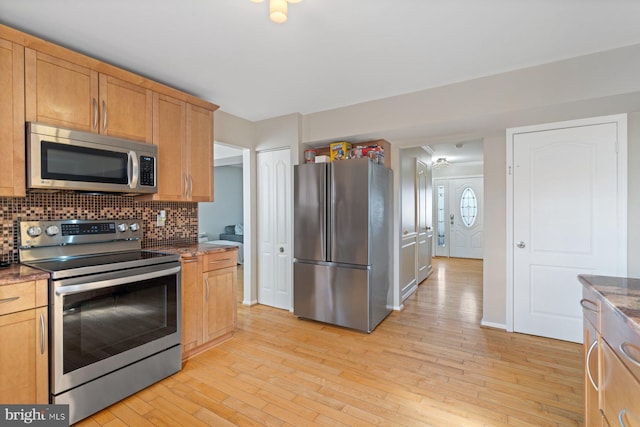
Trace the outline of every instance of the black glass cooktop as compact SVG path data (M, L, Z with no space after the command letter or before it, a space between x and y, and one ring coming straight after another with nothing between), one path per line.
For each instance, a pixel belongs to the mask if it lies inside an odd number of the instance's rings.
M62 258L24 263L28 265L51 273L52 278L58 278L69 277L86 274L92 274L128 268L132 268L175 261L179 260L180 256L176 254L153 251L142 250L140 251L131 251L89 256Z

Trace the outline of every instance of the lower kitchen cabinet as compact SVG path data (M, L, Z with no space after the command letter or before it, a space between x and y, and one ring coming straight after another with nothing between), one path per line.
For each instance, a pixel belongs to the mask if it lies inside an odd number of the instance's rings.
M236 327L236 289L237 267L234 266L202 273L205 284L205 289L204 314L203 319L204 329L203 334L206 341L212 341L231 333Z
M584 318L585 389L585 426L610 426L640 427L640 362L640 335L636 326L630 326L635 322L618 310L608 301L607 297L595 292L590 285L592 280L597 286L607 282L605 277L593 276L579 276L584 285L582 303ZM640 288L640 279L618 279L628 287L621 291L615 288L616 279L611 279L611 288L614 295L634 295ZM621 304L622 299L618 297L617 304Z
M4 404L45 404L49 403L48 382L48 333L47 280L37 280L0 286L0 358L0 402Z
M183 361L231 337L236 326L236 312L237 249L209 253L195 257L182 257L182 324Z

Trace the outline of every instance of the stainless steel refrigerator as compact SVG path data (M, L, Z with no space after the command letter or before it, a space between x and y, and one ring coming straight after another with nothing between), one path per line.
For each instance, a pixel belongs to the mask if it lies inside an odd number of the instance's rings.
M311 319L364 331L370 332L392 311L392 242L391 237L392 171L366 158L325 163L297 165L294 169L294 314L301 318Z

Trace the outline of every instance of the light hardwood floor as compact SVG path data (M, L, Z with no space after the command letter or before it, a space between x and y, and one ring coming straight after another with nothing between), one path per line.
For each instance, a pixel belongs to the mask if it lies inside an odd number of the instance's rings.
M572 426L583 424L583 380L582 345L479 327L482 305L482 262L477 260L435 259L433 273L406 302L403 312L393 312L371 335L296 318L289 312L258 305L253 307L239 306L237 332L234 338L188 361L181 372L122 401L81 422L81 426L167 426L242 425L305 426L309 425L350 426L380 425L407 426Z

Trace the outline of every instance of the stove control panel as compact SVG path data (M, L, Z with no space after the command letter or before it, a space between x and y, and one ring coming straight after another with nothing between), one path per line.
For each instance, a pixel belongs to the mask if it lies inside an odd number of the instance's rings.
M20 221L20 248L26 248L91 243L97 243L121 240L140 240L143 235L139 220L54 220L50 221Z

